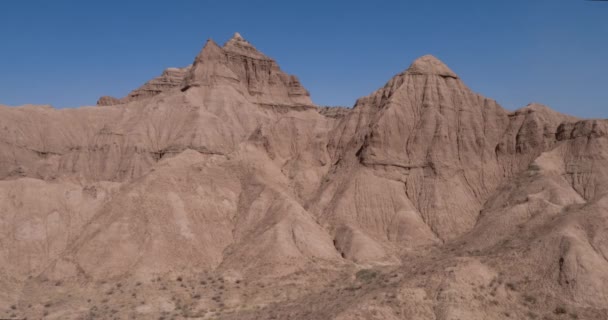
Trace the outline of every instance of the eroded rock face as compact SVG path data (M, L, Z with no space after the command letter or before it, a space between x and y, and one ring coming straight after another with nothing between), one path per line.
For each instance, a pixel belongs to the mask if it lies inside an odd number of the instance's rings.
M110 96L103 96L99 98L96 104L98 106L108 106L120 104L122 103L121 99Z
M301 84L237 33L222 47L210 39L190 67L169 70L123 98L101 97L98 104L108 107L55 110L45 106L0 107L0 285L0 307L30 319L49 315L65 318L106 317L111 310L92 306L111 305L117 312L135 317L199 316L208 310L231 310L213 315L227 319L403 319L499 319L535 317L567 313L583 319L606 319L608 279L608 217L608 127L605 120L579 120L534 103L510 113L495 102L471 91L449 67L433 56L422 56L376 91L358 100L354 108L317 108Z
M149 98L169 90L181 87L184 78L192 66L188 66L183 68L168 68L158 77L147 82L142 86L132 91L125 97L120 99L108 96L101 97L97 102L97 106L107 106L127 103L133 101Z
M207 86L220 81L228 81L248 96L255 103L272 106L313 106L309 93L301 84L296 76L286 74L281 70L276 62L259 51L239 34L235 34L222 48L210 39L192 65L184 68L170 68L165 70L162 75L147 82L141 87L131 92L125 97L120 99L107 96L101 97L96 104L100 106L122 104L152 97L164 92L177 88L185 90L191 87Z
M210 39L197 57L190 72L188 73L182 86L182 90L186 90L192 87L198 87L220 82L233 83L243 93L250 97L255 103L263 105L298 106L312 106L308 91L302 87L297 77L283 73L276 62L260 52L237 33L222 48Z
M336 232L341 240L343 231L354 237L366 236L364 243L400 242L405 246L447 241L461 236L473 228L486 201L496 188L524 169L544 151L552 148L556 142L556 133L561 122L575 119L565 116L539 105L532 105L511 113L503 109L494 101L474 93L444 64L431 55L416 60L405 72L394 77L382 88L368 96L358 100L353 110L340 121L330 136L333 160L337 165L336 174L322 190L314 207L321 219L329 219L340 226ZM345 254L352 257L369 257L369 250L363 248Z

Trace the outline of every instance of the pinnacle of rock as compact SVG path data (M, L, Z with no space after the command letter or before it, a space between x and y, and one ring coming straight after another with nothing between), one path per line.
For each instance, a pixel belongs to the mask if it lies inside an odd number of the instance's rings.
M238 40L243 40L244 42L244 39L239 32L235 32L233 36L233 39Z
M233 87L239 91L248 93L248 99L256 103L268 105L297 106L309 106L313 105L308 92L300 83L297 77L284 73L279 67L274 60L261 53L238 33L233 36L222 48L210 39L196 58L192 67L186 75L182 84L182 90L185 91L193 87L199 87L224 85Z
M231 39L224 44L223 49L230 53L249 57L257 59L266 60L271 60L268 57L259 51L249 42L242 37L240 33L236 32Z
M208 39L203 48L197 57L196 60L200 61L207 60L212 60L221 59L223 56L223 52L221 47L212 39Z
M425 55L415 60L410 66L407 70L407 73L417 75L434 75L438 76L454 78L458 78L458 76L446 65L441 61L435 57L431 55Z

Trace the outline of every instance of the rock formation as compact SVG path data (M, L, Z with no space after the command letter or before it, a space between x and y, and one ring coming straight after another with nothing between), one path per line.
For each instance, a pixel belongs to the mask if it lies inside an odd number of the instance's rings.
M172 89L181 87L184 78L191 68L191 66L181 68L168 68L158 77L147 82L142 86L132 91L125 97L120 99L109 96L102 96L97 102L97 106L104 106L120 104L124 104L133 101L152 97L161 93Z
M275 62L260 52L239 34L235 34L223 47L219 47L213 40L209 40L201 52L196 58L192 68L187 74L182 85L182 91L187 90L192 87L202 87L225 82L232 82L241 93L249 97L252 102L263 105L296 106L312 106L308 91L302 87L297 77L283 73Z
M422 56L376 91L358 100L353 108L317 108L297 78L281 71L277 64L237 34L222 47L210 39L189 67L169 70L123 98L101 97L98 106L59 110L46 106L0 107L0 285L0 314L10 318L88 319L95 318L342 319L607 319L608 298L608 120L579 120L534 103L510 113L492 100L472 92L450 68L433 56Z
M239 34L235 33L233 37L221 48L213 40L209 40L192 65L184 68L170 68L165 70L162 75L149 81L139 88L129 93L127 97L121 99L105 96L98 99L97 106L122 104L151 97L175 88L180 88L184 91L192 87L208 86L212 83L227 81L240 84L237 89L249 96L254 103L272 106L276 105L285 106L312 106L308 91L302 86L297 77L286 74L280 69L276 62L259 51Z

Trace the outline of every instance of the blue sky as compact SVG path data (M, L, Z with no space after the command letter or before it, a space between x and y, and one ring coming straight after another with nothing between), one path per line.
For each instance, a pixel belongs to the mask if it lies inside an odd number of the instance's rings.
M276 59L284 71L297 75L318 104L351 106L358 97L369 94L405 68L416 58L425 54L433 54L450 66L473 90L496 100L508 109L516 109L530 102L544 103L559 111L583 117L608 117L608 2L592 2L581 0L521 0L499 1L478 0L394 1L277 1L273 0L233 1L188 0L170 1L34 1L0 1L0 104L16 105L31 103L67 107L94 104L100 95L123 96L166 68L190 64L208 37L224 44L236 30L263 52Z

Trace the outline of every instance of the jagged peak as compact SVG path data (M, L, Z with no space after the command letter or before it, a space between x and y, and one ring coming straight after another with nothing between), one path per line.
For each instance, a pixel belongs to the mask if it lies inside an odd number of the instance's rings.
M182 84L181 90L185 91L191 87L198 87L215 83L219 79L231 79L238 82L238 76L227 67L226 53L224 49L211 39L208 39L205 45L201 51L197 56L194 63L187 73Z
M259 51L237 31L232 38L224 44L223 48L226 52L246 56L251 58L268 60L269 58L265 55Z
M414 61L406 71L407 74L424 75L435 75L444 77L448 77L458 79L459 77L445 64L441 61L435 57L431 55L424 55Z
M208 39L205 44L203 48L197 57L197 60L201 60L214 57L220 56L222 53L222 49L214 40L210 39Z
M228 45L229 44L239 43L242 45L247 45L252 46L239 32L235 32L232 37L232 38L229 39L224 46Z

